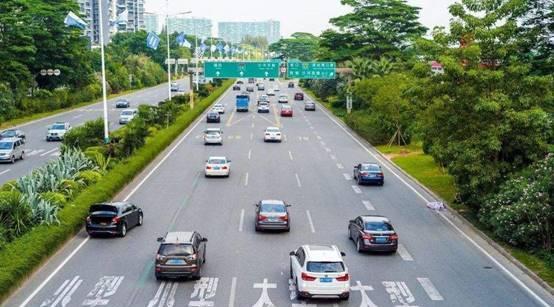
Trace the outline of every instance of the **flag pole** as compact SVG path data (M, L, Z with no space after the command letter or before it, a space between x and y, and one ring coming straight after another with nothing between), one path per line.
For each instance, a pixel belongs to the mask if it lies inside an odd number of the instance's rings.
M166 29L167 49L167 63L168 83L168 98L170 102L172 98L171 91L171 79L170 58L170 52L169 31L169 0L166 0Z
M104 41L103 30L104 32L103 25L103 11L102 4L103 0L98 1L99 17L100 44L101 54L101 59L102 81L103 106L104 128L104 140L105 144L109 144L109 131L108 114L107 95L106 82L105 59Z

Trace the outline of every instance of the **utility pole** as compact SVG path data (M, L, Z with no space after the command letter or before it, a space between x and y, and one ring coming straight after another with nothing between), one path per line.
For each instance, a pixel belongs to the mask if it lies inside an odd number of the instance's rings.
M103 34L104 29L103 20L103 13L102 2L105 0L98 0L99 18L100 43L101 53L101 59L102 81L103 107L104 127L104 139L105 145L109 143L109 133L108 112L107 97L106 80L105 61L104 38Z
M169 0L166 0L166 29L167 49L167 63L168 83L168 98L170 102L172 98L171 91L171 78L170 57L170 46L169 37L170 39L169 32Z

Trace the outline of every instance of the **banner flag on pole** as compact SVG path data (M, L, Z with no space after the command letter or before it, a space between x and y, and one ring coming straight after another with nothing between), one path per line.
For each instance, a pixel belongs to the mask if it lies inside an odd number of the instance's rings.
M192 45L185 37L185 39L182 46L187 48L191 48L192 46Z
M212 52L215 52L217 48L216 46L212 44L210 48L211 53Z
M181 32L176 38L176 43L181 47L183 47L186 40L184 32Z
M159 37L156 33L152 32L149 32L147 37L146 42L148 48L156 50L157 49L160 42L160 38Z
M76 27L80 29L84 29L87 27L87 23L75 14L74 13L70 11L67 15L64 20L64 24L67 26L72 26Z

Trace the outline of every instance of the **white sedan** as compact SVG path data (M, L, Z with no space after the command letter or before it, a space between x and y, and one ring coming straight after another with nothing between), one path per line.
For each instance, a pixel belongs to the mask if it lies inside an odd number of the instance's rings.
M205 176L208 177L216 176L219 177L228 177L230 174L230 163L232 162L225 157L211 157L206 161L205 170Z
M264 136L264 142L270 142L272 141L277 142L281 142L282 140L282 135L279 127L268 127L265 129Z
M220 103L216 104L215 104L212 109L213 111L218 113L220 114L224 114L225 112L225 108L223 104L218 104Z

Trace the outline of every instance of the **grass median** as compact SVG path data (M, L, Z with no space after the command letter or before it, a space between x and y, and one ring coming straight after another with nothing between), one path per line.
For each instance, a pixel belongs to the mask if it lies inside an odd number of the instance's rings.
M8 244L0 252L0 303L5 300L10 293L19 286L26 277L35 270L47 259L82 228L84 219L88 213L90 205L99 202L109 201L165 149L208 107L217 99L233 84L233 80L227 80L209 96L196 103L194 108L180 115L176 120L174 124L165 129L159 130L153 137L149 137L145 145L136 151L133 155L119 163L106 174L102 180L84 190L70 203L65 206L59 213L60 224L51 226L41 225Z

